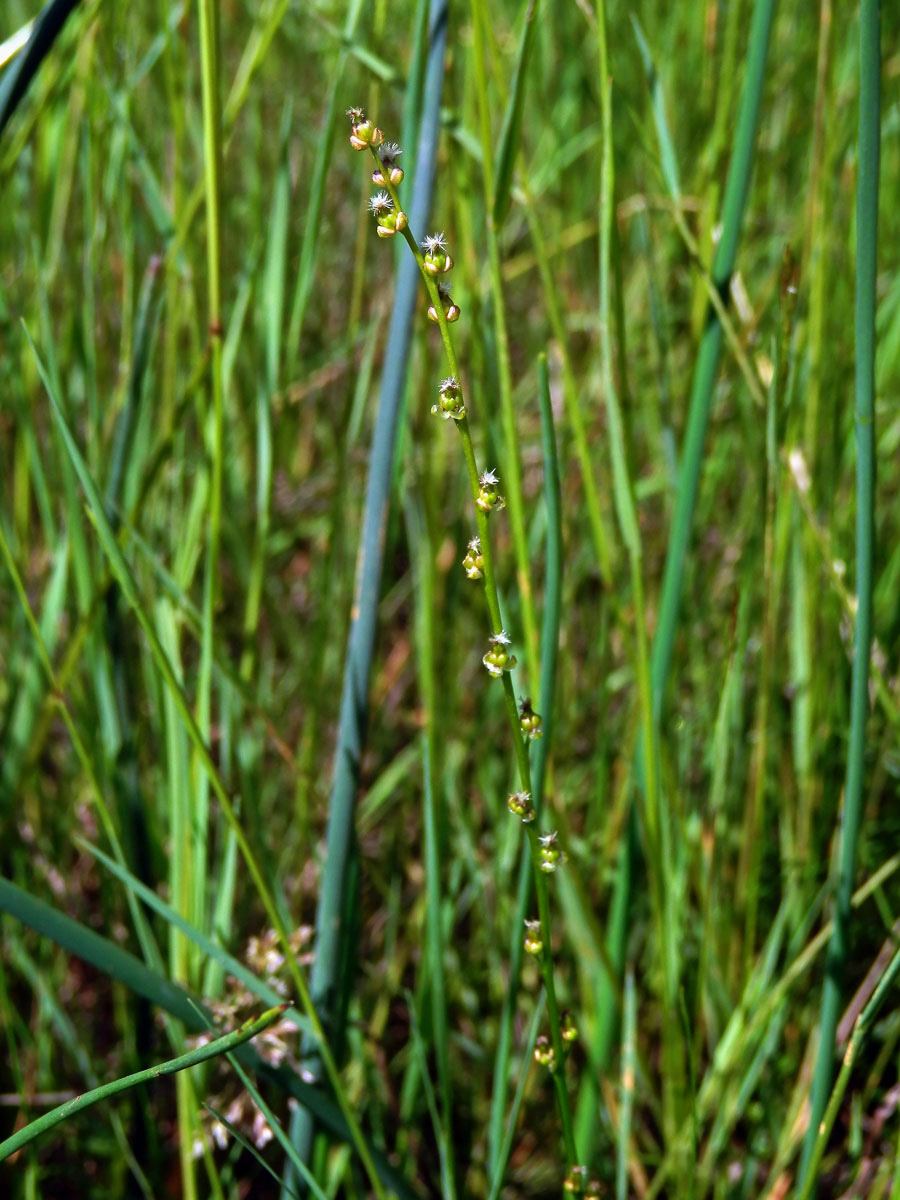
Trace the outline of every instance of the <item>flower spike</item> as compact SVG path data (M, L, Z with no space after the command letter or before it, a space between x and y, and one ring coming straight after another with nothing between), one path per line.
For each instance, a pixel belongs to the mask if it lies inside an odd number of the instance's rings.
M462 564L469 579L477 580L482 577L484 562L480 539L477 535L468 542L467 552Z
M459 382L455 376L451 376L441 381L439 392L439 401L431 409L433 414L440 415L447 419L452 418L457 421L462 420L466 414Z
M508 807L510 812L514 815L520 817L524 824L531 823L535 818L535 810L532 803L531 793L523 790L510 795L508 801Z
M453 261L447 250L444 232L442 232L437 234L426 236L423 240L421 247L423 251L424 267L427 273L433 277L447 272L453 267Z
M540 920L536 919L533 920L525 919L526 934L524 944L524 948L527 953L536 956L540 954L543 946Z
M378 235L383 238L394 236L398 232L406 228L408 223L405 213L401 210L394 211L393 200L387 191L380 191L370 199L368 207L376 218Z
M520 726L523 736L529 740L538 740L543 736L542 719L540 715L534 711L529 698L524 698L520 703Z
M540 853L541 860L540 869L546 873L551 873L566 862L567 858L566 853L557 845L557 833L553 831L539 838L541 848Z
M362 109L358 107L350 107L346 114L350 120L351 124L350 145L357 151L365 150L368 146L377 147L384 141L384 133L369 120Z
M498 492L497 487L499 480L496 470L492 469L483 473L479 480L479 492L475 502L478 508L486 514L497 508L504 508L505 500Z
M446 283L441 282L437 284L438 295L443 313L448 323L453 323L459 319L460 309L453 301L449 287ZM436 307L432 304L428 309L428 318L437 324L440 318Z
M492 635L489 639L490 648L481 660L491 676L496 678L501 676L505 672L511 671L516 665L517 661L515 656L508 653L507 648L511 643L511 639L503 629L499 634Z
M402 155L402 151L396 142L385 142L378 149L378 155L380 163L373 172L372 177L373 183L377 186L384 186L387 181L396 186L403 181L404 172L396 160Z

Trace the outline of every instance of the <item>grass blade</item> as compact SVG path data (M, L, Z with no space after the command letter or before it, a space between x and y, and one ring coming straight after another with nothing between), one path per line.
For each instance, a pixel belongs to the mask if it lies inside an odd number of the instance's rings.
M26 93L31 82L45 58L49 55L54 43L79 0L50 0L35 22L28 42L0 85L0 137Z
M78 844L97 859L117 878L129 888L139 899L187 938L209 959L217 963L223 972L232 976L265 1003L273 1007L281 998L278 993L255 975L239 961L169 905L125 868L121 866L97 847L79 838ZM309 1030L309 1023L299 1010L290 1009L284 1017L304 1030Z
M644 68L647 81L650 88L651 102L659 145L663 177L671 196L677 203L681 198L681 190L677 159L671 135L662 88L655 63L638 18L632 12L630 16Z
M544 1011L546 998L543 992L535 1006L523 1045L523 1057L517 1085L502 1140L495 1155L489 1200L497 1200L501 1190L511 1150L531 1065L536 1041Z
M209 1029L212 1017L201 1001L186 990L148 967L118 945L31 895L5 878L0 877L0 909L122 984L183 1023L188 1031L198 1033ZM351 1143L355 1140L337 1104L320 1090L306 1083L289 1067L273 1068L245 1045L238 1052L242 1062L313 1112L317 1120L337 1138ZM383 1184L404 1200L419 1200L416 1195L375 1147L369 1151Z
M493 220L495 227L499 229L509 209L515 161L519 151L526 79L537 23L536 17L539 0L525 0L524 24L516 62L511 90L505 114L496 156L494 174Z
M136 583L110 526L101 499L66 421L51 382L26 329L25 333L33 352L63 441L88 500L102 545L124 596L132 607L149 644L156 664L177 708L198 758L211 784L230 829L233 833L271 925L278 935L296 992L314 1030L318 1050L355 1146L366 1169L377 1195L384 1194L368 1145L364 1139L342 1085L334 1058L327 1043L320 1020L290 942L288 931L237 815L171 663L141 602Z
M670 666L678 617L682 583L701 468L704 441L721 352L723 327L712 311L708 315L694 371L685 438L682 451L674 511L659 604L659 618L652 649L652 677L655 717L659 717ZM738 242L752 170L770 34L776 0L755 0L747 59L747 70L723 205L722 230L711 274L716 288L725 295L734 267Z
M279 1020L287 1005L280 1005L247 1022L236 1030L175 1058L92 1089L55 1108L29 1124L0 1144L0 1162L58 1124L99 1102L139 1084L151 1081L162 1076L171 1075L226 1053L249 1041Z
M855 870L856 850L863 809L869 672L871 648L874 545L874 486L875 462L874 407L875 333L880 135L880 24L878 0L862 0L859 21L859 108L855 325L855 426L857 450L856 483L856 578L857 600L851 692L851 710L833 932L830 943L820 1018L818 1055L810 1095L810 1114L799 1175L800 1184L807 1183L806 1196L814 1190L814 1178L809 1180L820 1122L824 1113L833 1073L834 1045L849 948L851 900Z

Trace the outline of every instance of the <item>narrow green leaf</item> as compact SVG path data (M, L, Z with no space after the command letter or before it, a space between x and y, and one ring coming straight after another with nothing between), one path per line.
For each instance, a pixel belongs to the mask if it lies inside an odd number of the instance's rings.
M496 228L500 227L509 209L515 161L520 149L521 129L529 62L534 42L539 0L525 0L524 23L518 51L511 90L505 114L495 160L494 177L493 219Z
M101 1101L137 1085L187 1069L233 1050L255 1037L280 1019L287 1005L280 1005L247 1022L232 1032L176 1058L107 1083L81 1094L48 1112L19 1130L0 1144L0 1162L58 1124Z

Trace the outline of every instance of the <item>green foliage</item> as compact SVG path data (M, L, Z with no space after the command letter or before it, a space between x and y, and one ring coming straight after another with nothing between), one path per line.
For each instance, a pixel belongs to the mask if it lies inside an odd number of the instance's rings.
M594 1180L616 1197L897 1194L897 1005L900 496L898 213L889 198L900 175L894 80L900 17L876 5L722 3L558 4L502 0L451 5L405 0L120 5L48 4L31 49L0 53L0 805L3 820L0 1135L24 1143L0 1168L9 1196L291 1195L311 1176L315 1195L544 1196ZM370 154L350 150L342 110L358 103L402 150L410 233L446 232L455 322L402 241L374 234ZM225 1036L284 997L295 1006L234 1058L200 1061L190 1040L212 1020ZM27 1141L27 1124L97 1087L102 1104ZM0 44L34 16L34 5L11 0L0 11ZM526 743L518 702L533 696L544 737Z

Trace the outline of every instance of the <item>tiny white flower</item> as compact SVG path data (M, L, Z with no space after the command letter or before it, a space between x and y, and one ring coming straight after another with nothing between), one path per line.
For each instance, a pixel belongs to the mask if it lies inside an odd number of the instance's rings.
M421 244L421 248L427 253L433 254L438 251L446 251L446 246L445 235L443 231L438 234L428 235L424 238Z
M383 164L390 165L403 153L402 150L396 142L385 143L379 148L378 153Z
M393 202L389 194L385 191L380 191L370 198L368 206L371 212L377 217L386 214L392 210L393 206Z
M557 839L557 835L556 831L552 831L545 835L540 835L539 840L542 847L549 848L555 846Z
M440 381L439 390L442 393L451 393L459 389L459 382L455 374Z
M477 554L481 549L480 537L477 535L471 539L468 544L468 549Z
M493 486L499 483L499 478L496 472L496 469L490 469L482 474L479 480L479 483L482 488Z
M489 641L492 645L497 646L501 645L506 646L511 644L511 639L504 629L501 632L490 637Z

